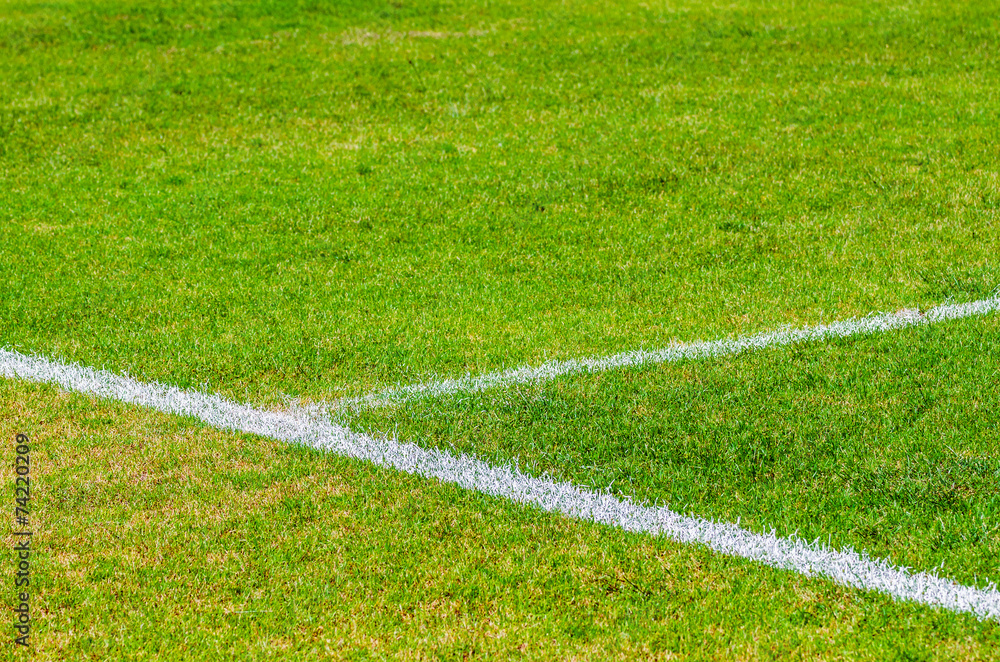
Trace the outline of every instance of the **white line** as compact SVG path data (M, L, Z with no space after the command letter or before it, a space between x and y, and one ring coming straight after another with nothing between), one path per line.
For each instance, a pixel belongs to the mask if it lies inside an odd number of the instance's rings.
M0 349L0 376L56 384L66 389L158 410L166 413L194 417L213 427L247 433L318 448L513 501L535 506L543 510L631 531L663 535L682 543L699 543L719 552L810 576L824 576L842 585L885 593L896 598L971 614L983 619L1000 620L1000 593L993 584L984 589L966 586L928 572L913 572L849 549L836 550L797 538L753 533L734 525L681 515L667 508L644 505L545 477L531 477L510 466L492 466L471 456L421 448L415 444L374 438L337 425L318 412L268 412L228 401L218 396L152 383L141 383L124 376Z
M937 306L922 314L909 309L894 313L837 321L830 324L793 329L785 329L739 338L675 345L656 350L633 350L609 356L546 362L538 366L526 366L474 376L467 376L394 387L365 395L340 399L329 404L330 409L349 409L360 410L459 393L470 394L492 388L545 381L572 374L601 372L614 369L657 364L685 359L698 359L735 355L747 351L804 342L868 334L941 321L991 313L1000 310L1000 297L968 303Z

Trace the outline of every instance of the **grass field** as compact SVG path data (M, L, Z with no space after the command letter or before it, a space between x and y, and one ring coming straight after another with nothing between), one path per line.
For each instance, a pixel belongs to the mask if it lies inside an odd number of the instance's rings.
M470 2L1 2L0 34L0 347L282 410L418 382L559 360L743 335L858 316L1000 297L1000 61L1000 18L991 2ZM784 571L665 539L583 522L350 459L46 385L0 379L4 440L24 431L33 442L33 659L507 658L668 659L1000 659L1000 624ZM451 451L747 528L824 541L983 589L1000 578L1000 319L994 314L875 334L590 374L330 413L351 430Z

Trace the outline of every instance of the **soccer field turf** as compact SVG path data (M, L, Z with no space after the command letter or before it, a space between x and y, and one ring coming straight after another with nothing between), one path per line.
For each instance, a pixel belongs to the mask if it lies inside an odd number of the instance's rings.
M380 402L365 394L527 366L817 325L882 311L914 317L937 305L994 300L1000 293L999 18L990 2L707 3L479 2L115 2L0 3L0 348L232 399L278 413L316 404L354 432L440 449L689 515L860 552L985 591L1000 574L1000 323L996 313L781 346ZM36 659L349 657L1000 659L1000 623L723 555L703 547L565 517L399 471L18 378L0 381L5 439L23 431L33 439L33 653Z

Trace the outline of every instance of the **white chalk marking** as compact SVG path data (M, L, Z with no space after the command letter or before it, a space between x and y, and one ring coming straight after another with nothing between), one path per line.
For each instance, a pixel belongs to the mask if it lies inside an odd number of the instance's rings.
M735 355L748 351L805 342L869 334L936 322L986 314L1000 310L1000 297L968 303L937 306L922 314L914 309L905 309L896 313L880 314L834 322L830 324L791 329L783 329L740 338L675 345L655 350L634 350L608 356L545 362L538 366L526 366L488 373L394 387L361 396L344 398L330 403L331 410L340 409L362 410L422 399L458 394L470 394L493 388L546 381L571 374L594 373L621 368L645 366L688 359L700 359Z
M301 444L440 481L562 515L626 530L666 536L678 542L702 544L720 553L811 576L823 576L845 586L881 592L895 598L974 615L981 619L1000 620L1000 594L994 584L984 588L969 587L929 572L913 572L851 549L837 550L797 538L753 533L735 525L682 515L665 507L649 506L546 477L531 477L510 466L493 466L468 455L425 449L413 444L355 433L334 423L317 411L273 412L238 404L214 395L153 383L143 383L107 372L0 349L0 376L56 384L65 389L173 414L194 417L212 427L264 436L285 442ZM964 316L953 307L937 312L937 316Z

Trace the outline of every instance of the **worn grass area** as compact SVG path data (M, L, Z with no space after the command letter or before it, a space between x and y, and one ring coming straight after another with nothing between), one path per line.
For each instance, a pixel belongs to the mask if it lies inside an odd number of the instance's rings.
M479 455L494 462L516 461L524 469L669 505L676 510L744 524L749 527L849 545L918 569L941 568L943 573L968 584L1000 580L1000 435L996 429L1000 407L1000 318L993 316L854 339L776 348L742 356L564 378L550 383L423 401L347 417L352 427Z
M138 377L208 388L263 403L280 400L280 393L325 397L428 376L735 333L985 295L1000 283L997 160L997 19L991 2L710 3L704 2L455 2L420 3L3 2L0 13L0 218L5 228L0 254L0 336L8 346L131 372Z
M1000 645L1000 625L919 607L726 558L695 548L565 520L449 487L263 439L223 433L171 417L59 392L54 388L0 381L0 435L7 439L22 430L32 436L33 517L38 552L33 565L34 660L172 659L187 651L200 659L459 658L469 657L631 659L991 659Z

